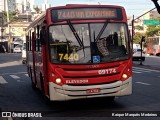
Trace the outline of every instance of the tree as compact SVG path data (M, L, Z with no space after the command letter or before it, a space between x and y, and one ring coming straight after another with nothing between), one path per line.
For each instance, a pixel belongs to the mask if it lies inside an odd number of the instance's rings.
M158 0L151 0L154 4L156 7L159 14L160 14L160 6L158 2Z
M147 33L146 32L147 36L151 37L150 36L158 35L158 33L160 30L160 26L148 26Z
M142 33L137 32L137 34L136 32L133 38L133 43L138 44L141 42L142 36L146 36Z
M9 12L9 18L10 22L17 20L17 12ZM3 10L4 18L3 17L4 21L7 21L7 13L8 12L4 11Z
M33 9L35 9L36 13L40 13L41 9L37 6Z
M134 27L136 28L135 29L139 30L143 30L143 27L139 25L138 25Z

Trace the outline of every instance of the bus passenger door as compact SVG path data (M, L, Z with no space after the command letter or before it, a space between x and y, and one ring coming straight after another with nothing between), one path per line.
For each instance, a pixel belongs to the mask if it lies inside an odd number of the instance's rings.
M39 88L41 88L40 78L40 74L42 70L41 66L42 62L41 48L40 40L38 39L36 39L35 50L35 66L36 76L37 80L36 78L37 82L38 89Z
M32 73L32 76L31 76L34 83L36 84L36 80L35 71L35 34L36 33L32 32L32 46L31 44L32 49L31 47L32 53L32 57L33 65L31 73Z

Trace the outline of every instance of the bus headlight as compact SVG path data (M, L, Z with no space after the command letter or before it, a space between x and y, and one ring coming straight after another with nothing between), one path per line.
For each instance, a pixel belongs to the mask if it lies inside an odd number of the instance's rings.
M128 77L127 74L123 74L122 76L124 79L128 79L126 78Z
M59 78L56 78L56 83L59 84L63 81Z
M132 76L132 72L131 68L127 67L129 68L127 68L124 70L122 75L121 78L122 81L126 80L130 77Z

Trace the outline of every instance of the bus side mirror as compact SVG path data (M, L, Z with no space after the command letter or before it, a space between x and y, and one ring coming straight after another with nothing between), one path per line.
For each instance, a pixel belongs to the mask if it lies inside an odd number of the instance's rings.
M46 37L46 32L44 28L42 28L42 30L40 32L40 39L41 45L43 45L47 42L45 41L47 36Z

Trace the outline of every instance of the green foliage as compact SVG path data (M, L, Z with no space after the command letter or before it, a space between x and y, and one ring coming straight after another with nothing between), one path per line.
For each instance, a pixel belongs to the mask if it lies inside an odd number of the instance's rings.
M140 33L137 32L134 36L133 39L133 43L138 44L141 42L142 36L146 36L144 34Z
M17 13L15 12L9 12L9 18L10 22L17 20ZM4 19L3 17L4 21L7 21L7 12L5 11L3 11L4 15Z
M9 13L9 17L10 21L14 21L17 20L17 13L15 12L11 12L13 13Z
M139 30L143 30L143 27L139 25L138 25L134 27L136 28L135 29Z
M35 9L36 13L39 13L41 9L37 6L33 9Z
M147 36L151 36L158 35L158 31L160 31L160 26L148 26L147 33L146 32Z

